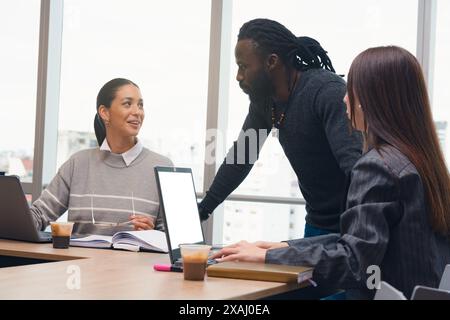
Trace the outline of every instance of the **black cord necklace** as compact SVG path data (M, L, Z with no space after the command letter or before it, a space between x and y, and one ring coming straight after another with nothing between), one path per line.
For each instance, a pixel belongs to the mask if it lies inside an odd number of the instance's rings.
M298 70L295 74L295 78L293 83L289 90L289 95L287 104L285 110L280 114L280 118L276 121L276 112L275 104L272 105L272 118L271 116L272 122L272 128L280 128L284 121L286 117L286 113L289 106L292 95L297 83L299 77L299 73Z

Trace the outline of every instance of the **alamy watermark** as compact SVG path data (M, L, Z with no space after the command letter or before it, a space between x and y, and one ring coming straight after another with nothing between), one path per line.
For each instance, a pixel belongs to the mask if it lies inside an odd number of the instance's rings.
M381 287L381 271L379 266L377 265L370 265L367 269L366 273L371 276L367 278L366 284L368 289L371 290L377 289L378 291Z
M274 136L269 129L248 129L245 131L240 130L238 138L232 141L222 130L214 129L207 129L205 139L200 135L198 135L194 132L188 132L179 128L180 129L171 130L166 133L164 140L164 144L151 146L169 154L174 146L185 146L190 148L190 153L183 153L184 159L179 160L188 162L193 166L206 164L211 165L219 161L225 160L225 164L239 164L237 165L248 164L253 165L258 159L258 155L267 139L272 139ZM273 161L276 162L265 167L265 173L271 174L274 170L273 174L277 173L278 169L278 161ZM202 146L198 143L193 143L193 141L204 141L205 151L203 158L201 152Z
M66 273L69 274L69 275L66 281L66 287L70 290L80 290L81 286L81 268L77 265L69 265L66 270Z
M66 281L66 287L70 290L81 290L81 268L77 265L69 265L66 270L66 273L69 275ZM373 289L379 290L381 287L381 271L379 265L371 265L367 268L366 272L369 276L366 281L367 288L370 290L375 290Z

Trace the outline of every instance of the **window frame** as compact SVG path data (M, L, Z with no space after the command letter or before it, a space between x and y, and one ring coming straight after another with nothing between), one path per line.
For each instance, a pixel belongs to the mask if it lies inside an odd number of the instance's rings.
M22 183L25 193L32 193L34 201L39 197L45 184L49 182L55 173L57 150L58 120L61 64L63 12L64 1L56 0L41 0L39 49L37 90L35 136L33 178L31 183ZM211 0L211 12L207 112L205 130L216 129L226 132L227 128L228 114L229 71L228 66L231 58L229 54L230 50L232 1L224 0ZM418 0L418 20L416 56L424 69L426 80L431 92L434 66L434 42L436 30L436 0ZM205 145L214 147L216 158L214 163L208 163L205 151L204 174L204 190L208 190L221 163L227 151L225 146L218 150L219 144L206 135ZM233 194L227 200L248 202L305 205L305 200L301 198L287 197L274 197ZM208 243L212 243L214 233L214 240L220 239L221 229L223 222L223 206L219 206L214 216L204 223L205 236ZM204 197L205 193L197 193L198 198Z

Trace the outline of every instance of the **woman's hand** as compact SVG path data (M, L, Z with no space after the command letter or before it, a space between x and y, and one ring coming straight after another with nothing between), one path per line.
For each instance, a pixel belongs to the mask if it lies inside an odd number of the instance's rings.
M288 243L284 242L273 242L261 241L257 241L253 243L258 247L264 249L273 249L287 247L289 246Z
M257 246L256 243L249 243L246 241L241 241L241 242L225 247L210 257L215 259L219 262L230 261L239 260L237 261L258 262L265 262L265 257L267 249L262 248Z
M155 218L154 216L140 215L133 215L129 217L131 223L134 227L134 230L138 231L147 230L151 230L155 228Z

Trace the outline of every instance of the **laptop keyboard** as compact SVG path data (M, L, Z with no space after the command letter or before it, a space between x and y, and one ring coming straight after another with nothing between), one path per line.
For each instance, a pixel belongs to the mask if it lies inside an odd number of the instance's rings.
M38 235L39 235L40 242L50 242L52 241L52 237L51 232L42 231L38 231Z

